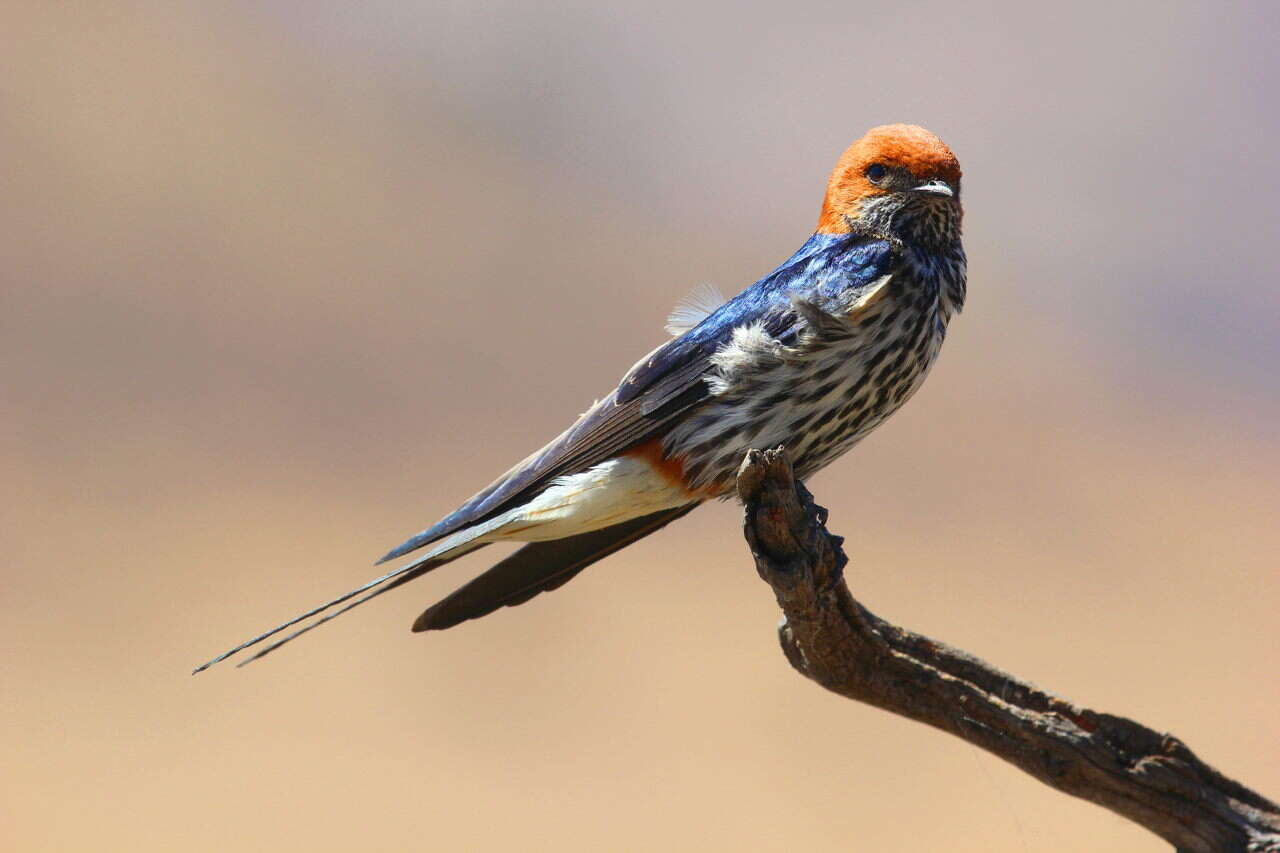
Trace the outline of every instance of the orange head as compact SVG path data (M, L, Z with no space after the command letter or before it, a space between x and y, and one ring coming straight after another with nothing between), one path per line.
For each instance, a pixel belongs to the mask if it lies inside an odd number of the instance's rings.
M924 128L915 125L895 124L873 128L844 152L831 175L817 230L826 234L845 234L865 225L871 227L874 220L891 223L895 217L886 213L919 207L958 214L945 217L958 223L961 170L955 156L942 140Z

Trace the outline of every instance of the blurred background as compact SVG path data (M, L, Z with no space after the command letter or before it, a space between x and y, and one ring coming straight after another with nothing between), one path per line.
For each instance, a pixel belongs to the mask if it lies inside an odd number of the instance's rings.
M1280 586L1277 200L1280 190L1276 4L1078 3L1052 10L1021 3L409 2L15 2L0 13L0 407L4 556L0 593L1 847L6 850L1165 850L1161 842L1099 808L1063 797L957 740L828 694L792 673L775 645L776 607L749 562L734 505L715 505L593 568L561 592L444 634L410 635L412 617L498 556L492 548L369 605L249 669L187 673L225 647L373 576L370 560L438 517L560 429L657 342L669 307L703 281L735 293L783 260L812 231L829 167L866 127L895 120L924 124L949 142L964 166L971 297L928 384L900 415L811 484L851 554L850 585L880 615L946 640L1079 702L1177 733L1208 761L1272 797L1280 796Z

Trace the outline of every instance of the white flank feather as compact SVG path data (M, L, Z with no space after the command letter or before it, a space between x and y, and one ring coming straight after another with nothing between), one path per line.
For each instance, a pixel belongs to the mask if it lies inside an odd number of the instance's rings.
M715 285L703 283L697 286L673 308L667 319L665 329L672 337L678 337L696 326L728 300Z
M543 491L528 502L505 513L486 523L486 541L506 540L532 542L552 540L599 529L655 512L684 505L690 501L690 494L659 473L646 461L624 455L596 465L582 472L557 478Z

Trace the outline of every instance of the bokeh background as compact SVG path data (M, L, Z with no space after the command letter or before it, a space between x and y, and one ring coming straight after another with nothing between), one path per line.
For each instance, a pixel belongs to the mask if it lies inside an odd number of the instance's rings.
M844 146L874 123L916 121L944 136L964 164L971 297L926 388L880 432L811 484L849 544L852 586L880 614L954 643L1077 701L1178 733L1213 764L1274 797L1280 795L1279 295L1276 3L641 3L365 0L59 3L18 0L0 12L0 391L4 558L0 594L0 848L7 850L758 850L1159 851L1162 843L1097 807L1067 799L949 737L826 694L792 673L775 646L776 607L751 568L732 505L710 507L531 604L441 635L409 635L417 611L485 566L494 548L383 598L253 667L188 677L191 667L238 640L371 576L370 559L438 517L561 427L657 342L669 307L702 281L734 293L787 256L812 230L827 172Z

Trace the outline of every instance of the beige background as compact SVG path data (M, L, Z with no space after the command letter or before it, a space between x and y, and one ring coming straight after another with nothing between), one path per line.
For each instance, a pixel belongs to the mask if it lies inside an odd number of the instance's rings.
M850 548L852 585L877 612L960 645L1078 701L1176 732L1223 770L1280 797L1277 364L1280 351L1276 208L1280 201L1275 4L1081 3L1054 15L1017 3L834 4L423 2L29 2L0 12L0 388L4 557L0 607L0 848L7 850L764 850L1159 851L1164 846L1097 807L1067 800L948 737L827 695L792 674L774 645L775 606L749 565L732 505L711 507L532 604L442 635L410 636L413 615L486 564L487 551L382 599L252 668L186 675L213 652L371 576L370 559L438 517L560 428L655 343L669 307L700 281L739 290L788 255L812 229L827 171L844 145L874 123L913 120L942 134L964 163L972 294L930 382L900 416L812 484Z

